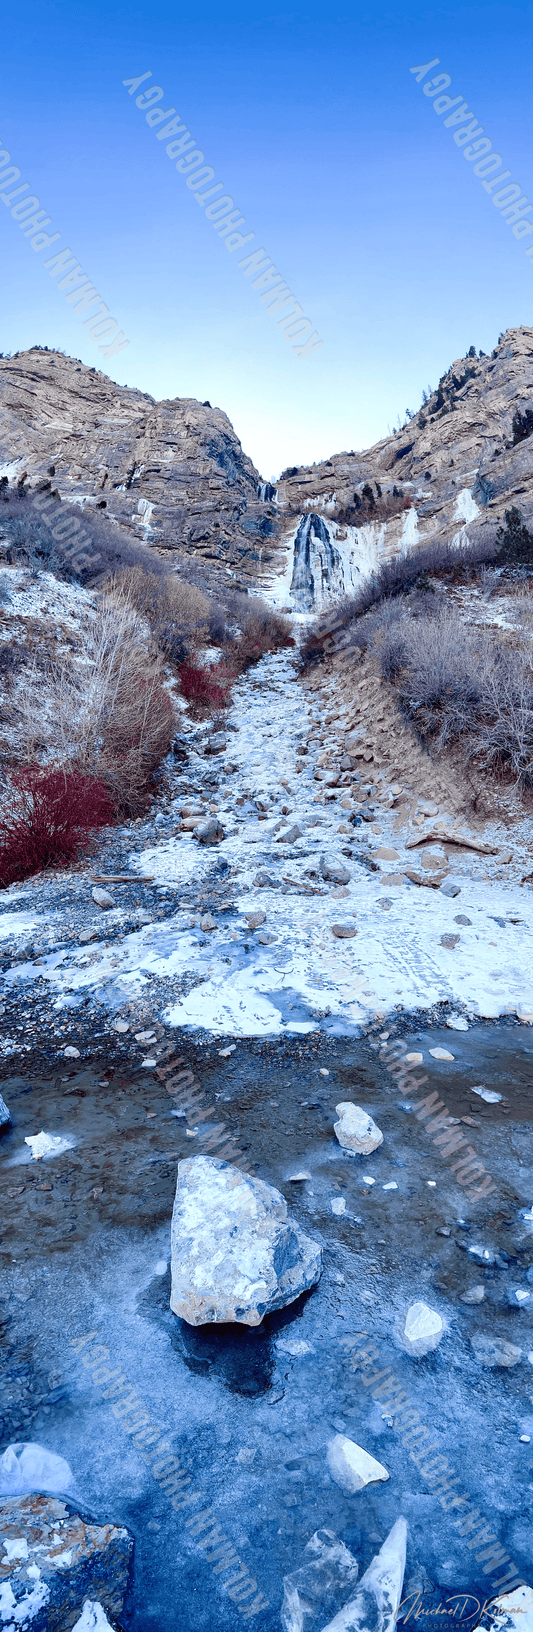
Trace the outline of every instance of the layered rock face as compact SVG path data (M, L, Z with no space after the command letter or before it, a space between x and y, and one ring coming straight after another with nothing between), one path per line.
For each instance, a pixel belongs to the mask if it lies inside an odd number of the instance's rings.
M17 481L26 472L31 485L47 477L54 466L54 484L63 500L76 503L88 516L98 507L136 541L162 552L175 551L230 568L245 583L255 581L271 558L277 523L271 499L259 498L260 478L223 411L189 398L158 402L136 389L116 385L105 375L61 354L36 349L0 360L0 472Z
M506 331L491 356L465 357L453 363L428 401L404 427L364 452L343 452L313 466L288 469L277 484L275 502L282 523L287 601L299 612L320 612L341 595L355 593L377 564L434 539L445 542L492 542L508 508L518 507L527 525L533 528L533 439L529 434L514 442L514 416L522 416L522 432L527 430L533 390L533 329L523 327Z

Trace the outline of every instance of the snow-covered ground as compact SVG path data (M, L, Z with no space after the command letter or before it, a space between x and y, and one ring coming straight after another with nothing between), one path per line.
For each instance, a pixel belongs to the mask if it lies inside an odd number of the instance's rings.
M320 1023L342 1035L396 1009L424 1010L444 1001L472 1016L494 1017L507 1012L533 1015L532 902L530 888L520 886L526 851L497 878L498 861L459 851L451 878L461 888L456 897L388 879L419 860L421 852L403 849L410 827L398 834L394 813L380 809L372 826L347 827L341 785L325 803L324 786L314 779L314 760L309 755L304 771L296 772L297 747L319 715L313 695L298 681L295 659L285 653L267 657L236 686L224 765L220 764L216 806L227 836L217 848L202 848L194 837L152 826L148 843L128 853L132 873L151 874L178 897L175 912L162 924L150 922L110 945L102 940L67 946L11 968L6 978L10 986L44 978L56 1008L69 1007L94 990L112 1012L144 990L148 976L168 980L188 973L197 981L192 990L167 1008L165 1018L176 1026L204 1027L218 1035L269 1035L311 1031ZM191 922L191 908L179 905L179 887L207 885L223 859L235 890L233 911L216 914L216 928L210 932ZM23 943L40 919L24 911L24 886L4 893L0 939L19 930ZM347 885L333 886L321 877L321 858L341 864L350 875ZM190 760L191 793L206 776L206 759L200 752ZM377 858L378 871L371 871L357 856L373 858L378 848L391 846L399 853L398 861ZM483 830L487 842L507 848L510 835L494 821ZM265 912L265 923L251 932L244 914ZM332 925L356 929L355 937L338 939ZM296 824L302 835L290 844L283 837ZM256 799L267 804L267 819L258 821ZM442 935L457 935L453 949L440 944ZM265 886L255 882L262 871L273 881ZM185 798L182 792L175 799L176 815ZM121 913L119 907L105 918L109 924ZM200 910L210 911L209 893Z

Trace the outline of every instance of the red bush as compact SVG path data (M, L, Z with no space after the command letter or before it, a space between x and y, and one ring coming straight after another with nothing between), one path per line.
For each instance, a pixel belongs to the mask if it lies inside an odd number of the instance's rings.
M227 693L233 677L224 669L212 666L208 669L199 667L190 662L186 662L179 668L179 677L182 694L194 708L213 710L225 707L227 702Z
M112 822L115 814L110 794L102 782L77 770L54 765L44 768L30 767L11 772L3 795L0 819L0 887L4 888L45 868L72 860L87 842L90 830Z

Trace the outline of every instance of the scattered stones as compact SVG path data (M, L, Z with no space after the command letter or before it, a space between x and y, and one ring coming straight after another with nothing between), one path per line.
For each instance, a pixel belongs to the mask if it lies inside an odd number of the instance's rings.
M439 1047L429 1048L429 1053L432 1058L443 1061L446 1060L450 1061L454 1060L454 1056L447 1050Z
M485 1296L485 1287L481 1284L476 1284L460 1296L460 1301L468 1305L471 1304L475 1305L484 1300Z
M339 1433L328 1445L327 1456L328 1469L335 1483L347 1494L354 1494L370 1483L387 1481L390 1476L386 1468L352 1440Z
M333 924L331 927L332 934L337 938L343 939L356 937L357 929L355 925L339 924Z
M339 1121L334 1124L334 1130L339 1144L344 1148L363 1154L369 1154L383 1143L383 1134L373 1119L365 1110L351 1102L341 1102L336 1106L336 1110L339 1115Z
M303 1632L304 1625L307 1632L319 1632L325 1616L335 1615L342 1608L356 1584L359 1571L358 1563L343 1542L336 1539L334 1532L324 1527L311 1537L305 1548L303 1565L283 1579L284 1595L280 1615L282 1632Z
M200 803L193 803L189 802L180 807L179 813L182 819L186 819L193 816L197 817L206 814L205 806Z
M92 891L92 900L103 910L108 910L115 907L116 903L110 892L98 887L94 887Z
M462 892L459 886L451 880L445 880L440 886L440 893L450 898L455 898Z
M355 1595L324 1628L321 1632L368 1632L369 1627L374 1632L395 1632L398 1611L401 1600L405 1567L407 1524L401 1516L394 1525L380 1551L372 1560L360 1583Z
M286 1306L319 1280L321 1269L321 1250L288 1216L287 1204L280 1192L261 1180L250 1177L221 1159L200 1156L178 1162L178 1182L172 1222L172 1284L170 1308L192 1326L208 1323L233 1322L257 1327L266 1313Z
M503 1096L497 1092L486 1088L482 1084L469 1088L469 1092L474 1093L483 1100L488 1103L497 1103L501 1102Z
M98 938L98 931L93 928L89 928L82 931L79 936L79 941L81 944L88 943Z
M9 1123L11 1119L11 1114L1 1094L0 1095L0 1127Z
M211 913L207 913L200 919L200 927L203 932L211 932L217 929L216 921Z
M255 887L276 889L280 888L280 881L271 877L266 870L260 868L253 882Z
M225 831L218 817L214 816L199 824L194 828L193 835L201 844L217 844L225 837Z
M481 1333L476 1333L470 1339L476 1358L481 1365L489 1368L512 1367L519 1363L522 1358L522 1349L511 1343L499 1337L493 1338Z
M460 934L445 933L440 938L440 943L444 948L452 950L454 949L460 940Z
M266 912L259 910L245 913L246 920L251 931L258 928L266 921Z
M298 839L302 837L302 831L296 824L276 835L275 843L285 843L291 845L297 842Z
M76 1616L83 1630L94 1628L100 1632L108 1626L107 1613L114 1618L120 1615L126 1594L134 1544L132 1534L125 1528L106 1523L100 1526L84 1519L69 1502L40 1493L0 1498L1 1536L14 1544L2 1561L2 1618L17 1626L33 1625L60 1628L72 1627Z
M227 742L224 732L219 732L210 736L207 740L205 752L212 755L227 751Z

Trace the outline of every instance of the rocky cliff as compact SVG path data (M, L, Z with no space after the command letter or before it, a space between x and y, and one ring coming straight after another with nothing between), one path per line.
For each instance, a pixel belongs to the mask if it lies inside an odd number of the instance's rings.
M135 389L116 385L106 375L60 353L37 349L0 359L0 472L16 482L26 472L30 486L52 473L62 500L77 504L88 516L97 507L133 539L159 552L175 551L230 568L244 584L254 581L271 559L277 519L256 471L223 411L190 398L159 402Z
M450 542L492 541L507 509L517 506L529 528L533 521L533 329L521 327L504 334L491 356L468 356L453 363L423 407L401 429L364 452L343 452L313 466L287 469L277 485L275 502L282 526L285 555L281 595L302 612L320 610L343 593L354 593L376 563L434 539Z

